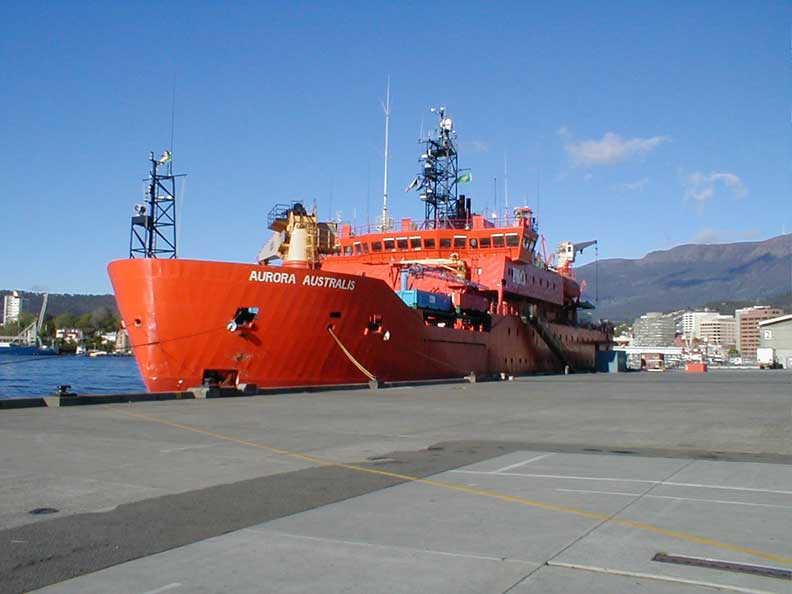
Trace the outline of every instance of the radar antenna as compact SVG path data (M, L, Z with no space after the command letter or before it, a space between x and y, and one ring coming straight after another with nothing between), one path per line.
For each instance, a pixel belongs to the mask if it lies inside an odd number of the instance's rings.
M456 133L453 129L453 120L447 115L445 106L430 109L438 115L438 128L418 142L425 146L420 158L422 169L408 189L417 188L420 192L420 199L425 202L425 215L424 228L444 228L465 227L466 217L464 200L458 197L457 188L460 177L456 144Z

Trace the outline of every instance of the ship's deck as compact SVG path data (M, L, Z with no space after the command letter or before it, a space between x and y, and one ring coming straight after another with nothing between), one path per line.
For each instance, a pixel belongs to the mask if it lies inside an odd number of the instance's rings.
M515 381L217 400L164 402L69 408L0 411L0 592L21 592L50 585L43 592L147 593L238 592L483 592L519 594L557 592L711 592L713 584L728 592L792 592L792 580L651 560L660 552L792 570L792 372L716 371L702 376L677 373L530 377ZM31 515L35 508L57 508L52 514Z

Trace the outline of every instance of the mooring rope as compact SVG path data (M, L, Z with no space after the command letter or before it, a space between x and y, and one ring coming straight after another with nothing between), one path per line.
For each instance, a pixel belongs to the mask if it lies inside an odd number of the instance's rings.
M12 360L0 361L0 365L6 365L26 363L34 362L39 361L44 361L56 359L60 359L62 358L57 356L43 355L30 355L28 356L21 356L25 358L23 358ZM14 357L19 356L17 355L13 355Z
M327 326L328 331L342 351L358 370L366 376L372 381L377 381L377 378L362 365L349 351L343 344L333 331L332 326Z

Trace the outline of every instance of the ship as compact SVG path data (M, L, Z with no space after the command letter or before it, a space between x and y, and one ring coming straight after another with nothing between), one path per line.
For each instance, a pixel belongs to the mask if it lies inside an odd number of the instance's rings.
M437 380L456 378L500 378L532 373L595 371L598 351L611 348L612 327L580 321L579 311L594 307L584 298L571 266L577 253L597 242L563 243L552 260L540 253L537 244L543 244L533 211L522 205L497 219L473 210L470 199L458 191L472 173L459 169L455 124L442 106L435 111L438 127L422 139L419 173L405 191L416 191L425 207L423 220L391 220L387 210L387 111L383 213L376 225L359 229L333 221L323 221L302 202L275 204L266 221L272 233L253 263L232 263L177 258L175 240L175 183L170 152L158 159L151 155L147 203L136 205L130 236L130 258L110 262L108 270L121 316L144 382L149 391L174 391L204 385L244 389Z

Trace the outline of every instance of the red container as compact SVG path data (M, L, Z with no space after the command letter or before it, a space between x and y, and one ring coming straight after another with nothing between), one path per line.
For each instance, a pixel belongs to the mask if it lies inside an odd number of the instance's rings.
M705 363L688 362L685 367L685 371L691 373L707 373L707 364Z

